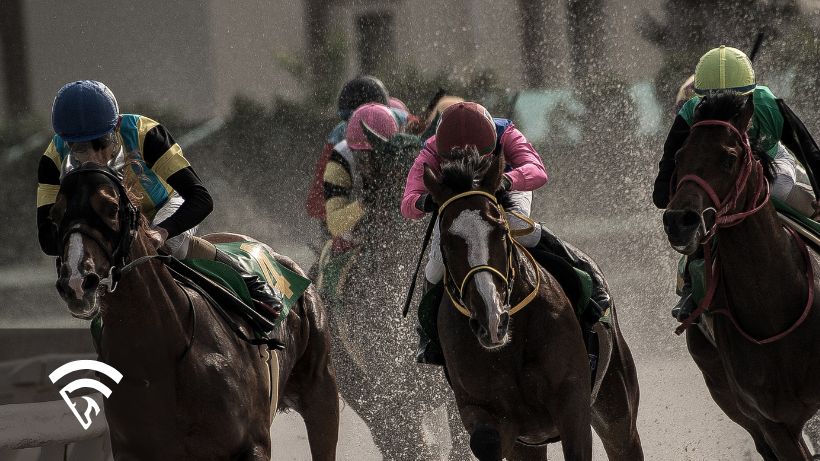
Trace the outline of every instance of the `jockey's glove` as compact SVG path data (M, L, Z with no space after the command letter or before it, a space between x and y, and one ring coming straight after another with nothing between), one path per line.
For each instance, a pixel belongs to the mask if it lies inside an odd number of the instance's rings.
M438 207L430 194L427 193L420 196L415 203L415 206L418 210L426 213L435 211Z
M500 188L506 191L510 191L512 186L511 179L505 174L506 175L502 175L502 178Z
M497 201L504 209L510 209L514 207L514 204L512 200L508 191L502 187L500 187L495 194Z

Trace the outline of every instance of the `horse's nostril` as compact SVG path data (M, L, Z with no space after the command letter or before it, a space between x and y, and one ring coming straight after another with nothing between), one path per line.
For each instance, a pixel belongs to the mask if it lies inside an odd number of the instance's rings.
M83 281L82 286L83 290L90 291L95 290L99 286L100 278L96 273L91 273L86 275Z
M693 211L686 211L681 218L681 225L686 228L695 227L700 224L700 215Z
M692 210L667 210L663 215L663 220L664 228L668 230L681 230L694 228L700 225L700 215L696 212Z
M510 319L509 313L504 312L506 313L501 314L498 327L499 331L504 331L508 328L509 322L509 317Z

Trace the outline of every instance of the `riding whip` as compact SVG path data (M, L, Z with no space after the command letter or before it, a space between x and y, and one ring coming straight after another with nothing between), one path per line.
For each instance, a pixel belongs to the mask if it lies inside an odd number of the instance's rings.
M438 210L433 211L425 233L420 254L417 261L416 267L412 276L405 303L402 312L402 317L405 319L408 313L417 281L418 276L425 253L430 240L435 223L437 220Z

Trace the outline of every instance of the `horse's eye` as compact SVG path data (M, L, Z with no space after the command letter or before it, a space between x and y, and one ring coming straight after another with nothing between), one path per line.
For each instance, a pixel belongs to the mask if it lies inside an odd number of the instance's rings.
M732 170L737 160L737 157L733 155L729 154L726 154L722 159L722 166L725 170L730 171Z
M119 209L119 208L118 204L108 203L110 204L106 204L104 211L106 219L107 218L112 219L116 219Z

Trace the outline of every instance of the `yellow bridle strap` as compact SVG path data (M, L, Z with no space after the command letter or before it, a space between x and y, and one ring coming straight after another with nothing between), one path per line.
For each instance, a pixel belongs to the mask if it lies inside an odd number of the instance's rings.
M527 216L515 211L511 210L502 210L506 213L512 214L527 224L527 227L520 229L510 229L510 233L512 237L518 237L529 234L535 230L535 226L534 221Z
M533 301L540 291L541 273L539 266L529 251L519 243L513 239L514 244L522 250L529 260L536 274L536 282L532 292L510 309L510 315L513 315L528 305Z
M474 267L468 272L463 280L461 285L459 288L459 292L463 297L464 288L466 284L473 275L479 272L483 271L487 271L491 272L500 277L502 281L506 284L508 283L507 277L499 271L493 267L488 265L482 265Z
M468 196L479 195L485 196L493 203L497 205L497 200L494 195L484 191L476 190L471 190L456 195L447 200L440 206L438 210L438 214L441 215L444 210L448 205L457 200Z
M536 283L531 293L514 306L510 308L509 314L513 315L531 303L539 293L541 280L541 273L538 265L531 254L519 243L513 240L514 244L521 249L533 266L536 273ZM444 289L456 309L462 314L467 317L471 316L469 309L456 300L453 296L451 292L447 287L447 272L445 269L444 278ZM481 268L481 270L490 270L501 277L506 283L506 278L495 269L489 266L478 266L470 271L466 277L460 289L463 294L463 288L470 275L479 272L475 269Z

